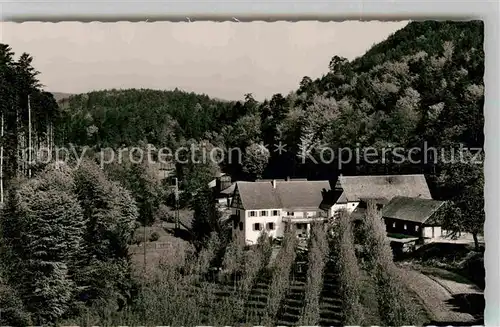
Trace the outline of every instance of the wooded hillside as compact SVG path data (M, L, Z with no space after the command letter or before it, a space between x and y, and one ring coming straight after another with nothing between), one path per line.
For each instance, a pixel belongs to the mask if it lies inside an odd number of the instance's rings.
M207 140L215 146L244 148L262 142L269 145L270 157L267 164L251 168L250 178L257 176L271 177L331 175L339 171L337 161L327 165L316 165L312 170L298 155L302 146L318 143L337 149L344 147L423 147L425 141L428 147L449 148L460 144L472 148L482 148L484 137L483 129L484 75L483 22L443 22L428 21L411 23L351 62L334 55L324 76L315 80L305 76L295 92L287 95L276 94L262 103L256 102L249 92L241 102L223 102L201 95L179 91L127 90L98 91L72 97L62 105L67 116L65 141L80 144L117 147L123 145L133 145L140 141L161 145L178 146L190 139ZM344 173L435 172L436 166L425 164L404 164L379 167L350 163L341 167ZM280 140L287 144L286 153L277 154L272 147ZM242 167L232 167L241 172Z
M482 228L483 152L484 57L483 42L484 27L481 21L459 22L424 21L411 23L351 62L334 55L323 77L314 80L305 76L296 91L287 95L277 94L259 104L248 92L240 102L225 102L183 91L123 90L98 91L72 97L62 104L67 120L64 127L67 142L98 147L132 145L142 142L163 146L177 147L203 143L225 149L237 147L243 150L243 160L238 162L227 153L221 168L239 179L300 177L333 179L341 172L345 174L376 174L425 173L435 199L453 200L461 209L461 214L453 216L474 215ZM192 185L201 185L212 177L203 175L214 171L214 167L202 170L189 165L181 170ZM379 152L374 161L365 163L363 154L368 147ZM352 156L357 149L361 160L350 159L344 148L350 149ZM388 152L382 155L383 149L399 149L400 153ZM278 152L275 147L281 141L285 151ZM472 201L474 205L469 202L471 194L479 194ZM434 146L436 152L426 151ZM261 145L268 145L264 152Z

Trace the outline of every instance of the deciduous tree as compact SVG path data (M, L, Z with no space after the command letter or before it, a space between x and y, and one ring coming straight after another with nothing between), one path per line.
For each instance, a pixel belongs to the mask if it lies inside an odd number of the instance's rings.
M243 171L253 178L256 179L260 179L268 163L270 156L270 152L263 144L259 144L253 143L246 148L243 163Z

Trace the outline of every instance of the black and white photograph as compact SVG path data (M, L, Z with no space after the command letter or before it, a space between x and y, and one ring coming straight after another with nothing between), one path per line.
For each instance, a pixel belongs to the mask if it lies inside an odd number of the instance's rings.
M0 22L0 326L461 326L484 325L485 259L484 88L485 60L483 20L450 20L240 21L236 18L217 22L187 17L183 22L71 22Z

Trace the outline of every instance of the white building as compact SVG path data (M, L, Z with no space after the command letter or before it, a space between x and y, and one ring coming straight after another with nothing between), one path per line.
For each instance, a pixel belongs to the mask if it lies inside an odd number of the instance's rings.
M423 175L386 175L382 176L340 176L335 183L325 180L319 181L297 180L274 180L250 182L236 182L230 206L234 223L233 227L242 231L248 244L255 244L263 230L273 237L283 236L287 224L294 224L298 235L306 237L310 228L311 223L315 221L325 221L333 217L343 208L350 212L355 210L362 199L382 199L386 202L397 196L431 199L429 188Z

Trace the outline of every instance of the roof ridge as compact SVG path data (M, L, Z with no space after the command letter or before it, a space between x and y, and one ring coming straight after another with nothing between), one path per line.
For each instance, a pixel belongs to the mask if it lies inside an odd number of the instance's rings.
M411 201L418 202L425 202L430 203L432 202L438 204L439 202L441 206L443 204L447 201L442 200L430 199L418 197L394 197L390 202L395 199L400 198L410 199Z
M355 177L353 178L360 177L386 177L403 176L425 176L425 174L393 174L389 175L346 175L338 176L343 178L348 177Z
M282 182L286 183L295 182L330 182L330 180L293 180L293 179L288 181L284 180L276 180L276 182Z

